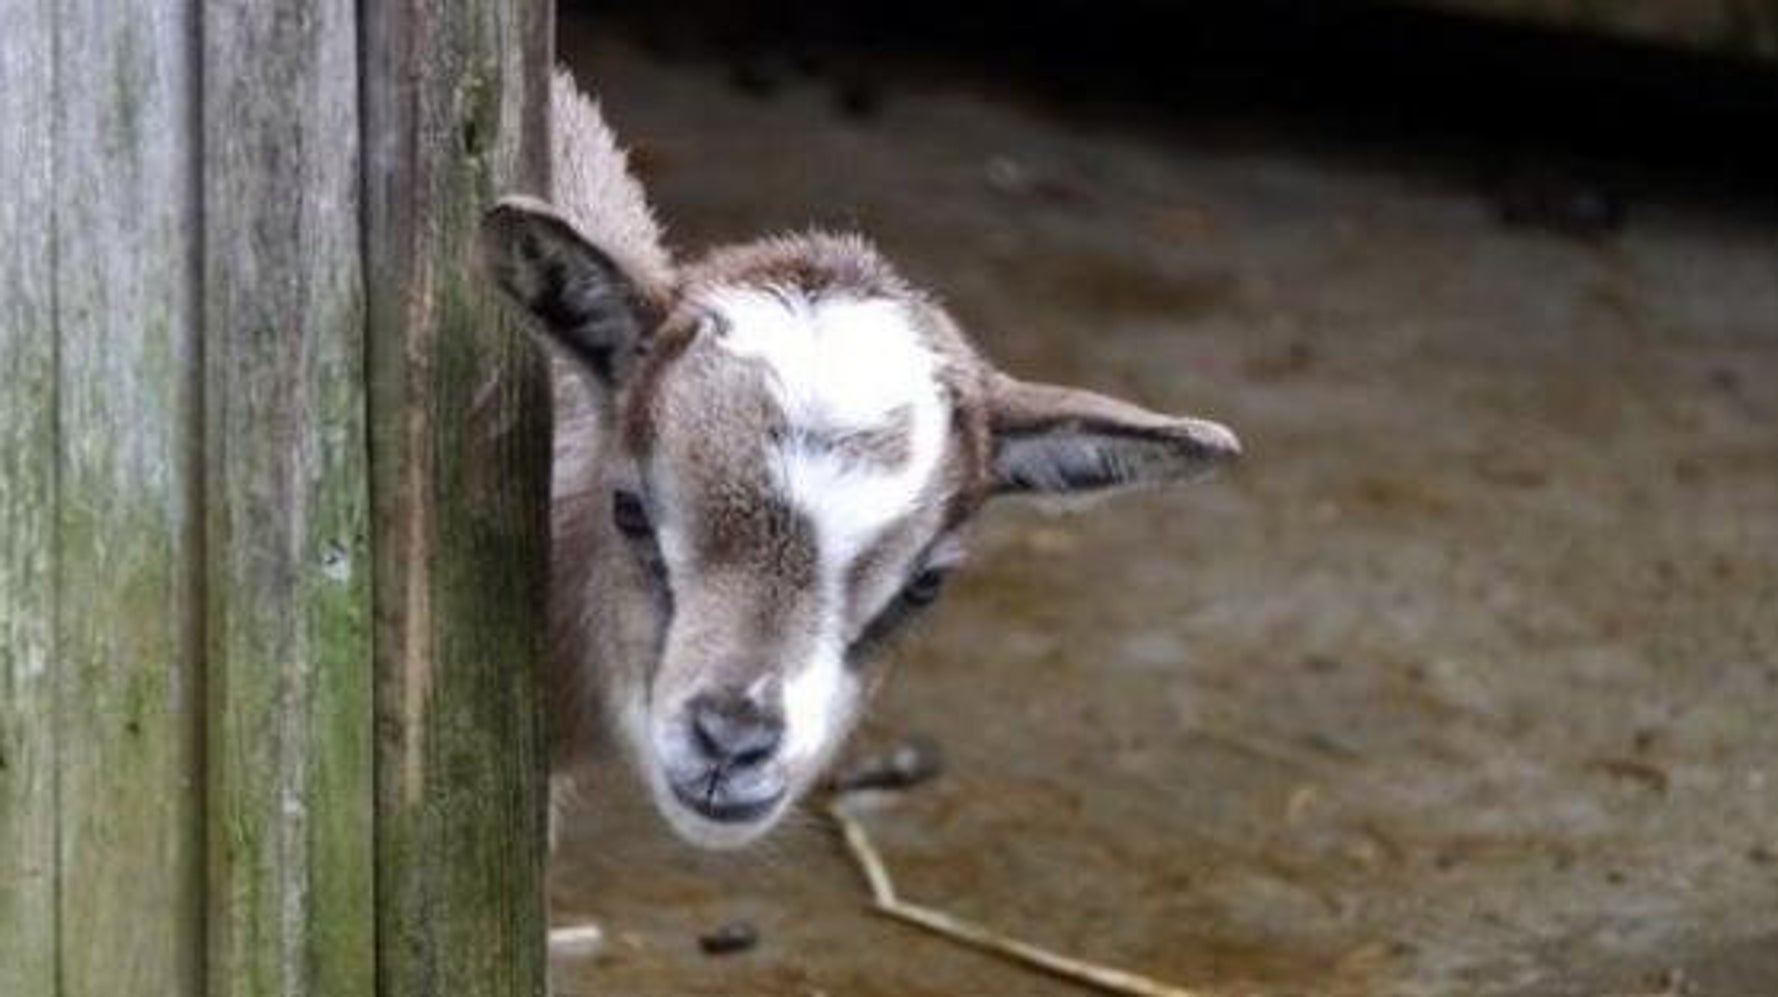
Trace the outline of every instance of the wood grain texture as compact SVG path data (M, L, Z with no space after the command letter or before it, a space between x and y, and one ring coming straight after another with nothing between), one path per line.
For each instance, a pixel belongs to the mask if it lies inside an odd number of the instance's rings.
M541 889L544 800L543 745L537 686L543 645L548 448L547 395L541 359L499 305L473 257L480 214L501 192L544 190L550 5L538 0L369 0L365 7L367 252L371 328L372 468L377 550L379 973L383 995L539 995L545 987L545 923Z
M356 9L351 0L213 0L204 7L202 124L203 149L208 714L208 993L213 996L361 997L375 988L369 506L364 387Z
M59 764L60 997L188 997L200 986L197 744L200 674L191 626L194 614L192 406L196 330L192 99L194 6L185 2L109 4L89 1L56 6L55 243L58 356L57 630L55 659Z
M548 443L547 397L541 361L497 307L470 259L481 208L510 187L542 191L549 5L531 0L415 3L339 0L0 1L0 609L0 994L36 997L534 995L544 992L542 741L535 681L542 650ZM386 572L373 655L372 563ZM374 437L378 541L371 541Z
M0 153L0 330L0 885L0 994L53 994L56 986L56 870L54 674L55 390L55 342L52 233L54 216L52 124L54 0L0 0Z

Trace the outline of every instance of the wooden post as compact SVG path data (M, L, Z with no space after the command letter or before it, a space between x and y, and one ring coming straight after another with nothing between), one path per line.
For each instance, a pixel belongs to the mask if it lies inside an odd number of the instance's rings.
M188 6L124 7L8 0L0 11L0 96L6 115L0 122L0 272L4 272L0 357L0 497L0 669L7 681L0 713L0 846L0 987L6 994L190 994L199 985L199 693L193 548L196 235L190 115L194 66Z
M53 682L56 490L56 338L52 223L54 216L52 116L54 61L41 55L52 47L55 0L0 0L0 133L0 940L0 994L54 994L60 924L56 916L56 779L58 764Z
M544 992L542 741L536 684L544 631L548 424L544 369L474 269L473 235L481 210L506 189L544 190L550 19L546 0L0 0L0 842L0 995L24 997L373 997L530 997Z
M358 43L353 0L211 0L203 7L201 108L204 259L204 427L208 684L209 997L370 997L374 987L371 570L364 364L363 271L360 250Z
M366 241L371 343L372 467L376 542L378 715L377 772L379 977L383 994L541 994L545 970L545 911L541 903L544 751L535 673L543 651L548 432L545 371L537 352L490 295L474 251L481 212L504 190L545 191L551 4L521 0L368 0L365 5Z
M188 5L124 8L82 3L56 6L54 251L58 363L56 648L60 982L65 993L192 992L198 983L198 760L200 664L198 653L194 511L197 488L191 433L196 396L197 243L190 104L195 80Z

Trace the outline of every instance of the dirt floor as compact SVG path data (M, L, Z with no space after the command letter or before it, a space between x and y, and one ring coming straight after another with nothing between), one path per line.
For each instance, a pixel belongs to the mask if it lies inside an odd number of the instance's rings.
M1778 230L1703 211L1637 204L1623 233L1596 243L1503 224L1472 184L1408 164L1251 141L1196 142L937 84L892 91L869 118L845 117L827 87L794 79L769 97L744 92L721 64L659 61L567 22L561 51L602 96L681 248L809 224L862 228L947 301L989 351L1018 373L1087 384L1228 422L1244 436L1250 458L1236 474L1186 491L1107 501L1072 516L1013 506L989 514L944 606L908 644L858 748L924 733L949 753L945 775L867 816L906 894L1068 952L1140 971L1207 994L1778 995L1778 286ZM868 914L864 887L827 828L812 816L744 855L704 855L671 844L633 801L600 798L566 828L552 883L557 922L600 921L611 936L603 956L556 966L560 995L1059 995L1083 992ZM736 918L758 926L759 946L740 955L701 955L697 935Z

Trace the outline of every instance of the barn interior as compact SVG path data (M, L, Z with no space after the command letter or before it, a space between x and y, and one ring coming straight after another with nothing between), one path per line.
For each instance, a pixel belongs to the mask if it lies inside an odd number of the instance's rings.
M1778 159L1767 145L1778 113L1778 7L1754 3L1328 3L953 5L900 5L565 5L557 55L600 97L680 250L808 225L865 231L915 280L936 290L988 353L1019 374L1087 385L1230 423L1247 445L1242 467L1190 489L1114 498L1074 512L1011 504L985 515L947 600L905 643L853 756L919 738L943 752L942 774L859 805L904 895L1059 951L1167 981L1193 994L1762 995L1778 987L1778 380ZM760 846L734 855L686 849L613 782L569 814L551 871L552 920L604 928L598 954L554 962L558 995L1072 995L1080 987L870 913L860 875L816 809ZM699 937L739 921L757 934L744 951L707 955Z

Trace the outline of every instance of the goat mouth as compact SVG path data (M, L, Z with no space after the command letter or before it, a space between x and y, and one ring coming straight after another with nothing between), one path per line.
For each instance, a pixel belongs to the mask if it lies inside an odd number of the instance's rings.
M784 788L760 797L738 798L724 786L717 775L671 784L673 795L684 806L703 817L716 823L735 824L756 822L769 814L787 794Z

